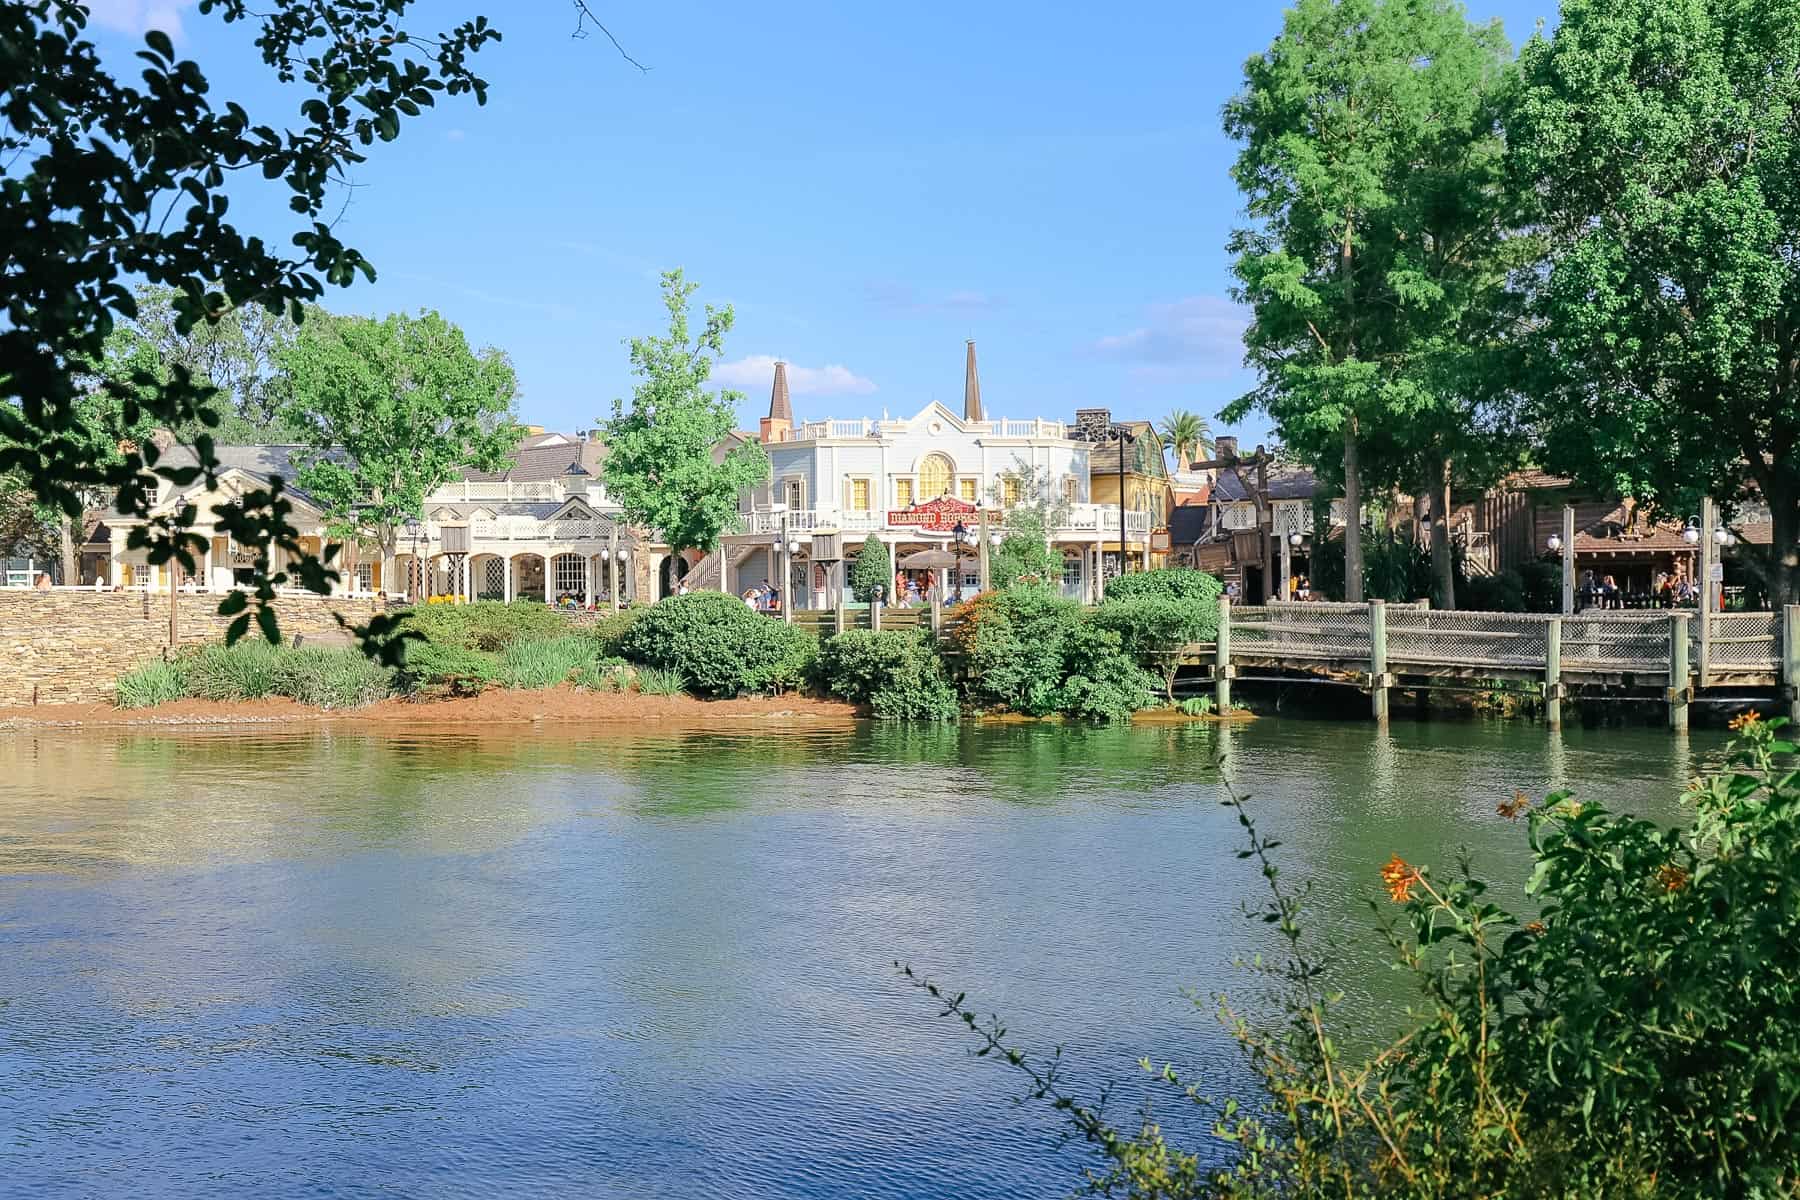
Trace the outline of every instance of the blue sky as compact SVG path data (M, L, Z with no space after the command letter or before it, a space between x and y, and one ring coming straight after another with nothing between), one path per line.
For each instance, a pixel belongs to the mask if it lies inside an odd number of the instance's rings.
M623 339L662 328L656 273L678 265L702 285L699 298L737 310L721 378L747 395L741 411L747 427L766 409L771 358L789 360L798 417L910 414L932 399L960 401L964 338L976 339L989 415L1067 417L1079 406L1110 406L1117 416L1155 418L1179 406L1210 415L1246 388L1224 244L1240 210L1218 112L1240 82L1242 62L1280 29L1280 3L1025 4L669 3L593 0L591 6L650 72L640 75L599 36L574 41L574 10L563 0L427 0L415 26L436 28L484 11L506 34L477 60L492 89L487 107L452 99L414 123L359 170L339 231L377 264L379 281L328 297L331 308L372 313L433 307L514 359L524 420L566 430L591 424L632 388ZM148 23L172 30L225 96L248 99L254 116L274 121L287 109L240 30L226 30L186 0L91 0L107 50L123 50ZM1500 17L1517 46L1553 0L1476 1L1474 15ZM233 200L249 222L274 211L247 195Z

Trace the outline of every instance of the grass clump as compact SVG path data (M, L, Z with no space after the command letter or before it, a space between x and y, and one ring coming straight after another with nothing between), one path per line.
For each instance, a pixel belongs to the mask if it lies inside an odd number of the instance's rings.
M500 659L494 654L451 645L441 645L427 641L411 641L407 645L401 679L406 689L416 693L459 696L474 695L494 684L500 676Z
M686 691L686 680L679 670L650 667L642 667L637 669L635 676L636 687L640 694L654 696L679 695Z
M185 694L185 685L180 669L174 664L162 661L149 661L118 677L115 686L115 705L123 710L146 707L181 699Z
M180 673L184 682L184 696L212 700L254 700L282 694L278 689L279 657L290 652L257 638L244 640L230 647L222 644L207 645L182 658Z
M532 690L539 690L560 685L596 661L594 639L584 634L566 634L555 639L517 642L507 648L499 657L499 679L508 687Z
M512 602L480 601L468 604L425 605L413 608L402 617L402 627L421 633L432 644L497 654L518 643L556 639L568 634L571 624L565 616L537 601L521 600Z
M303 648L278 653L275 664L275 693L305 704L326 709L357 708L383 699L393 694L395 681L391 671L354 649Z
M636 679L636 671L622 659L612 658L592 663L580 670L573 681L578 688L590 691L620 693L630 690Z

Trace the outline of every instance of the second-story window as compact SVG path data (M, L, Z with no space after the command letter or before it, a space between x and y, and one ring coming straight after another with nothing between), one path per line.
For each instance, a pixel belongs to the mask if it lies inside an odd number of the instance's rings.
M1017 505L1020 499L1020 482L1017 476L1007 475L1002 478L1001 485L1001 491L1002 507L1009 509Z
M1078 482L1073 475L1065 475L1062 481L1062 492L1064 500L1072 504L1078 499Z
M869 478L850 478L844 482L844 505L847 510L864 513L870 509L871 487Z
M791 510L800 509L804 507L805 494L804 481L799 478L788 478L783 481L783 502Z
M912 506L915 500L914 481L909 477L897 477L894 481L895 508L907 508Z
M964 477L958 480L958 498L965 502L973 504L977 501L978 487L978 480L973 477Z
M948 457L940 453L932 453L922 459L918 466L919 494L926 499L935 499L950 493L955 466Z

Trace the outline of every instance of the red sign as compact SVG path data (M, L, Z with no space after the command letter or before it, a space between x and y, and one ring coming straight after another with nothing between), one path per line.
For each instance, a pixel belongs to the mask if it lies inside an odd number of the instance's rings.
M945 496L901 510L888 510L886 523L890 526L915 526L926 530L948 532L959 522L966 524L978 518L979 511L976 505L949 496Z

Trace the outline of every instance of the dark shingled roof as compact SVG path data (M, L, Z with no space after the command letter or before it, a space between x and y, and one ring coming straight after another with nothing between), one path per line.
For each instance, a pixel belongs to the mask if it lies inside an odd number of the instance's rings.
M296 444L251 444L247 445L218 445L214 450L220 474L232 470L240 470L264 482L277 475L285 479L287 493L309 504L317 504L315 500L292 482L301 468L297 459L310 450L307 446ZM190 467L198 465L197 458L189 448L175 445L164 451L157 466ZM128 516L114 506L108 506L108 518ZM330 451L325 457L342 461L345 457L340 451Z
M504 471L490 472L465 469L460 476L471 482L533 482L552 481L570 475L598 475L605 456L605 444L593 439L584 441L570 435L551 433L526 437L512 455L513 465Z
M1213 508L1209 505L1196 505L1178 505L1169 512L1168 526L1171 543L1177 546L1193 545L1207 535L1211 529Z
M1302 467L1277 463L1270 466L1268 472L1269 499L1276 500L1312 499L1320 488L1312 470ZM1221 468L1216 472L1212 499L1223 502L1238 502L1253 499L1250 492L1231 470ZM1245 482L1254 487L1256 476L1254 468L1246 467L1243 472Z

